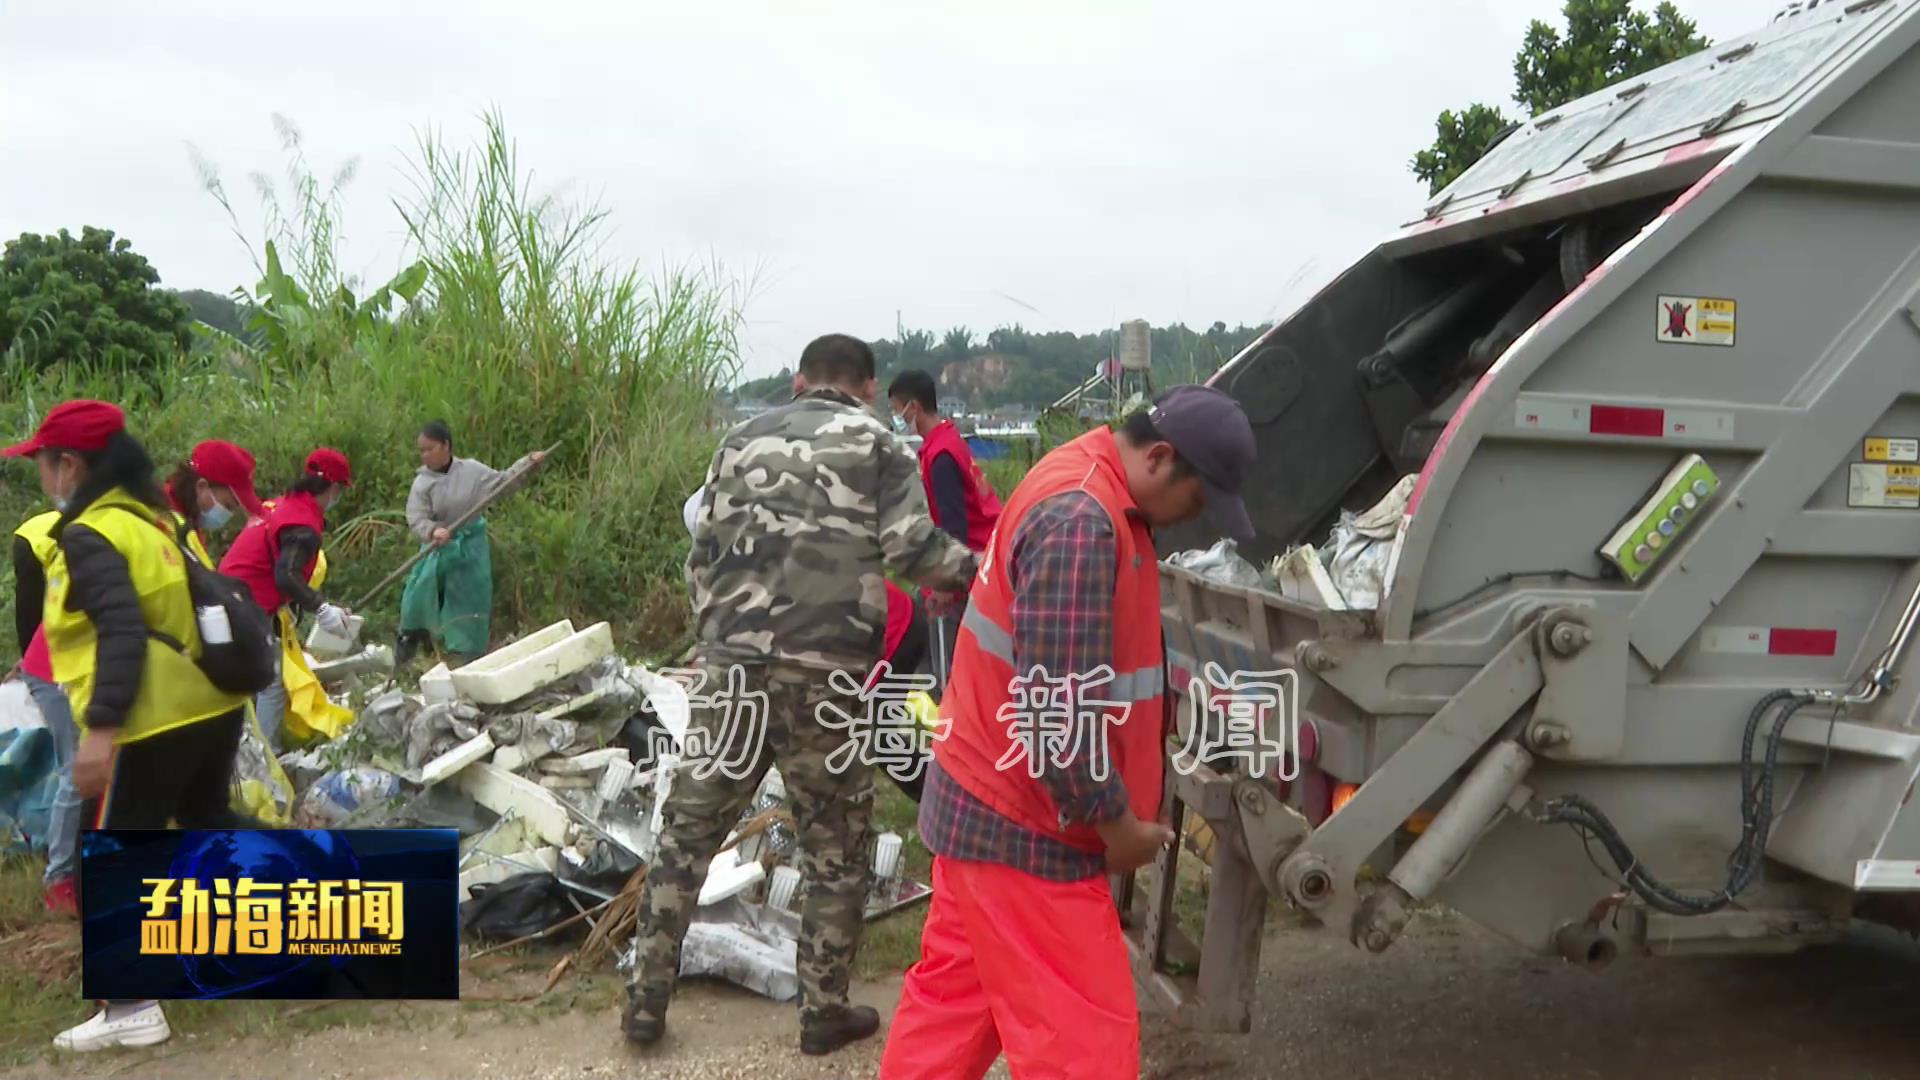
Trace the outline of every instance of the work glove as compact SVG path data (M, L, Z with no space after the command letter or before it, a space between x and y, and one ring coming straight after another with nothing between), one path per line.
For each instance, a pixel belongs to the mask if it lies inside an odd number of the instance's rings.
M350 611L335 604L325 603L317 611L315 617L318 627L329 634L343 638L348 636Z

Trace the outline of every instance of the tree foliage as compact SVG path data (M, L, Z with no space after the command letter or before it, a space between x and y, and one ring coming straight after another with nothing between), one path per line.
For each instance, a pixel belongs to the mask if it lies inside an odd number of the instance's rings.
M24 234L8 243L0 260L0 355L41 369L61 361L79 361L119 368L145 367L172 355L188 344L189 307L170 291L158 288L159 274L124 238L116 238L111 230L87 226L77 238L64 228L54 235Z
M1045 407L1083 383L1117 350L1116 333L1035 332L1013 324L986 333L984 351L963 362L953 358L951 344L926 331L900 329L894 338L872 341L883 389L895 374L912 367L928 371L939 380L940 394L963 399L974 409L990 409L1006 406ZM1259 335L1264 326L1229 327L1222 321L1202 331L1178 324L1150 330L1155 388L1202 381ZM735 401L774 404L790 397L791 369L783 369L779 374L739 384L734 391ZM978 349L971 331L967 331L968 352ZM949 373L972 380L957 385ZM956 344L958 331L948 332Z
M1632 9L1631 0L1566 0L1563 10L1564 32L1536 19L1530 23L1514 62L1515 100L1532 117L1631 77L1658 68L1707 47L1709 42L1673 3L1662 0L1650 14ZM1431 193L1443 189L1482 156L1511 121L1496 107L1476 103L1459 112L1443 111L1436 120L1436 140L1428 149L1416 153L1409 166L1416 176L1428 182Z

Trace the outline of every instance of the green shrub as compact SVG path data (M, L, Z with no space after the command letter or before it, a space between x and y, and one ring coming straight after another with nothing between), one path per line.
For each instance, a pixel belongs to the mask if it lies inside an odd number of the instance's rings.
M718 435L715 393L737 374L738 287L714 268L666 268L651 276L598 261L605 213L535 196L498 115L488 115L477 146L453 151L436 135L423 136L415 160L415 191L395 203L427 279L411 305L358 301L334 272L335 194L313 182L298 151L298 133L284 125L298 214L269 209L268 231L299 293L266 281L243 299L276 330L258 351L228 337L215 350L165 357L140 378L67 362L36 372L11 361L0 366L0 438L23 437L51 405L76 396L111 400L128 410L131 430L168 470L201 438L228 438L256 454L263 497L289 484L312 447L333 446L353 460L356 481L334 513L327 540L330 598L348 604L417 549L404 524L404 501L418 462L413 439L423 421L443 417L453 427L459 452L501 468L528 451L560 444L535 485L489 513L494 545L496 638L562 618L611 621L626 650L644 654L672 643L685 629L683 500L700 481ZM45 506L30 466L10 463L0 474L0 521L14 524ZM365 610L372 633L390 633L397 620L397 584ZM11 566L0 599L0 616L11 619ZM208 173L209 189L225 203L217 178Z

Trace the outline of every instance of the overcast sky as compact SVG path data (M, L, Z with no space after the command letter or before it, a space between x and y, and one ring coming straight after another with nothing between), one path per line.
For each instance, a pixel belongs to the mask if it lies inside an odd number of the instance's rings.
M653 265L716 260L756 286L747 306L747 373L774 372L821 331L891 336L897 310L910 328L1097 330L1131 317L1193 325L1266 321L1283 314L1420 207L1424 190L1405 169L1441 109L1480 100L1508 105L1512 57L1529 18L1557 19L1558 0L1181 3L733 3L717 2L325 3L329 18L259 17L262 4L0 0L0 237L98 224L129 238L173 287L224 291L255 280L251 259L195 177L189 143L220 169L249 229L259 231L247 174L283 166L270 116L293 119L323 173L357 157L360 170L346 197L347 268L371 280L392 274L406 253L392 196L404 193L417 130L430 124L461 144L478 134L477 113L498 106L539 189L599 201L612 215L607 255ZM1764 26L1784 0L1681 0L1715 41Z

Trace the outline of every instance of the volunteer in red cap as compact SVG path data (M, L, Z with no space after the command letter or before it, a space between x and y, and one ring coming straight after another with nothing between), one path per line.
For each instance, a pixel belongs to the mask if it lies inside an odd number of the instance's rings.
M307 455L302 474L268 510L265 516L248 524L220 563L219 571L246 584L263 610L275 617L283 606L314 614L317 624L330 633L347 637L349 612L343 607L327 602L308 584L321 551L326 513L336 504L352 481L352 470L344 453L323 447ZM287 690L282 683L260 693L255 700L256 717L270 746L278 747L287 704Z
M1172 838L1159 819L1167 728L1159 575L1153 530L1208 513L1222 532L1247 540L1253 531L1238 491L1256 452L1250 424L1233 399L1211 387L1183 385L1127 419L1118 433L1099 427L1042 457L1009 497L971 591L941 712L948 725L927 776L918 822L923 841L935 853L933 902L923 930L921 959L907 974L880 1071L882 1080L978 1080L1003 1052L1013 1076L1138 1077L1138 1015L1132 973L1107 876L1145 866ZM1069 725L1065 740L1022 736L1050 730L1058 715Z
M52 677L65 688L82 733L72 761L72 781L97 829L234 828L245 824L229 806L229 786L244 716L244 699L215 688L191 657L199 642L199 625L187 580L186 562L148 452L126 432L122 410L98 401L71 401L52 409L31 438L0 453L35 459L42 489L60 515L51 525L41 625ZM72 1051L155 1045L171 1035L157 1002L109 1002L89 1020L55 1037L55 1047Z
M254 486L255 459L249 452L233 443L212 439L196 445L186 460L177 466L164 487L169 503L182 522L183 542L196 542L202 557L208 557L207 533L220 530L238 514L243 522L265 516Z

